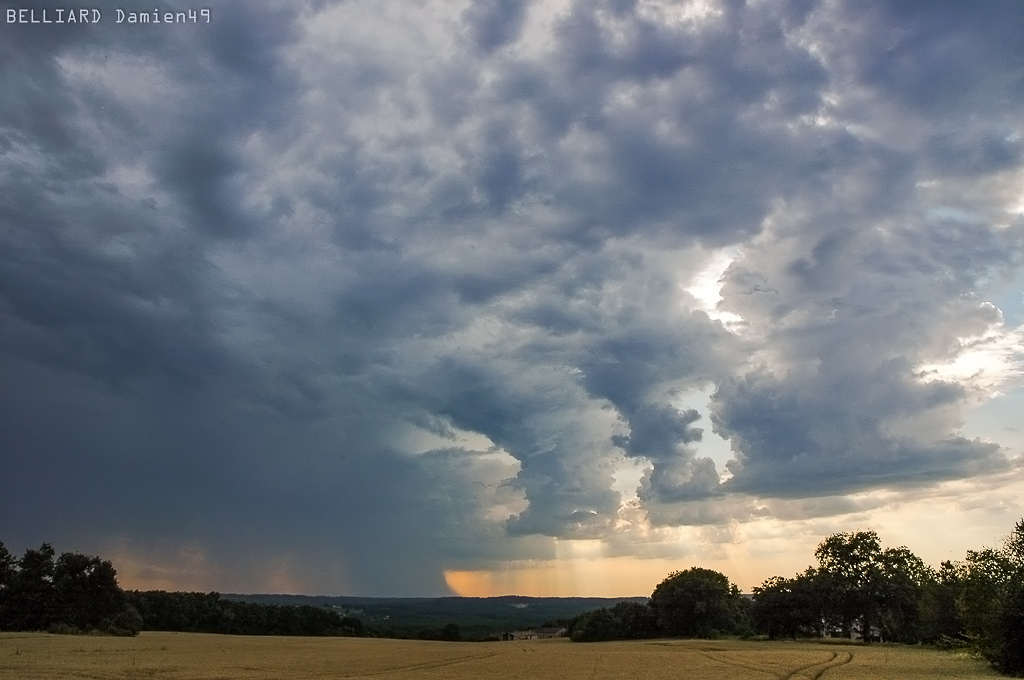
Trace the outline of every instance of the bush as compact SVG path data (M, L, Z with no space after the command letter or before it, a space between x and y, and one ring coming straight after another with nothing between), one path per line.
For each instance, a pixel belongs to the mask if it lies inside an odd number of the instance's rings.
M132 605L128 605L125 609L120 612L106 629L106 631L113 635L128 637L132 637L137 635L141 632L144 622L142 617L138 610Z
M54 622L47 627L47 632L51 634L62 635L79 635L83 632L80 629L73 625L61 622Z
M573 623L569 638L575 642L592 642L622 639L622 632L621 624L609 609L603 608L584 613Z

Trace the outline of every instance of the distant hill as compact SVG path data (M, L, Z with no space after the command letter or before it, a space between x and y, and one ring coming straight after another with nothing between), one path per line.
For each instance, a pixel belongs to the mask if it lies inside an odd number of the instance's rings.
M347 616L359 618L365 627L384 633L412 636L425 629L438 629L450 623L456 624L464 637L481 638L506 631L536 628L546 623L570 619L584 612L604 607L610 607L620 601L647 602L648 597L605 598L501 596L484 598L456 597L424 598L389 598L271 594L221 594L226 599L268 605L305 605L331 608Z

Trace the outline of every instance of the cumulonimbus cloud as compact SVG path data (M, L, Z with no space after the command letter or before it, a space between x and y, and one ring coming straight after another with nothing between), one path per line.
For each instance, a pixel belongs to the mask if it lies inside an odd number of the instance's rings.
M915 487L1007 469L1005 450L958 433L965 405L984 396L962 375L938 372L983 336L991 344L1012 336L986 292L1022 264L1020 74L1014 3L997 3L1001 13L952 3L934 11L886 4L608 2L591 3L222 3L209 26L4 26L0 138L0 360L2 405L17 418L0 430L7 470L0 485L0 516L18 519L17 536L99 535L204 542L227 564L238 554L310 550L347 576L330 587L376 592L403 578L406 593L440 588L441 568L515 557L546 557L544 538L608 538L641 515L652 524L714 523L759 516L758 497L788 503L873 489ZM687 291L709 264L727 256L716 310ZM432 578L379 569L411 549ZM705 447L711 431L730 441L733 460L716 462ZM635 490L616 482L630 465L642 467ZM689 394L712 394L709 407L684 405ZM1020 355L1007 351L1004 374L1014 371ZM73 506L78 521L55 528Z

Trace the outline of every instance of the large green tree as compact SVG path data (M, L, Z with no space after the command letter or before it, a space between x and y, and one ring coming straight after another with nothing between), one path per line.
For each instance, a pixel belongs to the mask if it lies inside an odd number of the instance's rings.
M878 621L883 637L888 641L915 643L925 638L927 633L924 605L926 594L935 581L935 572L905 546L883 550L879 558L881 581L879 590L881 615Z
M671 572L655 589L650 600L650 605L656 613L659 628L666 635L688 637L711 637L717 634L736 630L739 626L743 611L738 588L729 582L728 578L720 572L699 567L693 567L684 571Z
M988 548L977 551L969 551L963 566L963 583L958 604L967 634L995 668L1007 674L1024 674L1024 519L1020 519L1000 549Z
M39 549L28 549L17 563L17 568L11 580L9 591L7 616L3 624L6 628L14 630L42 630L47 628L54 622L55 604L53 581L55 565L54 561L55 551L49 543L43 543Z
M838 625L844 636L851 637L855 625L860 628L862 639L870 642L876 628L888 639L910 642L920 641L926 629L922 604L927 589L934 580L934 572L918 557L904 546L883 549L878 536L873 530L847 533L838 533L828 537L817 548L815 554L819 561L817 576L824 612L830 626Z
M4 629L4 623L9 619L8 606L8 602L10 590L16 573L16 561L4 544L0 541L0 629Z
M814 553L819 562L819 573L825 597L826 612L831 624L838 624L844 637L851 637L854 623L860 623L864 639L870 639L870 628L879 621L882 596L881 591L882 574L880 565L882 550L878 535L872 531L833 534L821 542Z
M1 540L0 543L0 592L8 587L15 572L15 559L8 550Z
M800 635L820 636L825 615L825 606L817 571L810 567L804 573L790 579L778 576L769 578L760 586L754 588L754 600L751 615L757 628L768 633L770 639L776 639L781 636L794 638Z
M958 602L964 589L964 570L961 565L947 560L942 562L930 582L926 583L922 600L922 619L923 623L922 640L932 642L949 642L965 640L964 625L959 609Z
M127 607L125 597L116 580L116 572L111 562L77 553L62 553L55 563L53 583L56 607L55 618L62 623L74 626L82 630L110 628L117 616Z

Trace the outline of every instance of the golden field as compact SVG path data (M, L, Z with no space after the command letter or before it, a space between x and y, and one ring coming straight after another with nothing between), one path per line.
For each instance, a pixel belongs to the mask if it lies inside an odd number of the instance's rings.
M131 679L188 680L381 678L566 679L633 678L647 680L735 680L756 679L851 680L949 678L966 679L999 677L981 661L961 655L921 648L824 644L819 643L668 640L576 644L563 639L521 642L457 643L345 638L252 637L148 632L134 638L125 638L18 633L0 634L0 678L7 680L118 680Z

